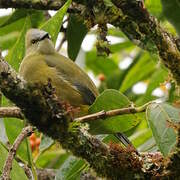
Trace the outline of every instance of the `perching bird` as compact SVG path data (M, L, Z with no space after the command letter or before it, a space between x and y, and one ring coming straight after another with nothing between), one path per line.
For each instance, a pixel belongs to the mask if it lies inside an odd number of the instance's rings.
M98 91L96 87L92 81L86 73L77 65L69 59L61 55L56 51L48 33L42 30L36 29L30 29L26 35L26 53L24 58L20 66L19 73L27 82L47 84L50 79L53 86L55 87L56 93L59 99L65 102L67 102L74 107L79 107L81 111L86 111L88 108L95 100L98 95ZM121 133L116 135L119 139L125 146L133 144L128 140L126 136ZM87 111L85 114L89 113Z

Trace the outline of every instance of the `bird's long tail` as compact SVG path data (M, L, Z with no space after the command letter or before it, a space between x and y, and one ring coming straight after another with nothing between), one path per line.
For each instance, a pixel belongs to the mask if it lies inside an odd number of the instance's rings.
M132 143L125 134L118 132L120 133L116 133L115 136L122 144L126 147L130 146L133 147L137 154L139 154L137 150Z

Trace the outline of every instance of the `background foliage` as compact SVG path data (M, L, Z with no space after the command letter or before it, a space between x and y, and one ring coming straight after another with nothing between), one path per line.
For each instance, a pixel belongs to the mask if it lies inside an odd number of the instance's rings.
M109 48L112 53L108 56L99 56L94 42L93 47L88 51L82 46L87 46L85 39L97 36L98 30L96 27L88 31L87 27L77 15L65 13L71 2L70 0L52 17L47 11L43 11L22 9L13 10L11 14L0 17L0 48L7 61L18 71L19 65L25 54L25 43L24 45L26 31L31 27L44 29L50 33L54 43L61 53L66 53L71 59L77 63L92 77L98 87L101 94L90 108L90 113L107 110L132 106L139 106L154 100L160 104L153 103L147 108L147 112L133 115L122 115L107 119L106 121L100 120L89 124L90 132L96 135L106 143L113 142L117 142L117 140L112 134L116 132L125 132L139 152L154 152L159 151L166 157L173 149L175 144L176 136L174 129L166 124L168 122L179 122L180 104L174 81L170 77L166 68L162 65L160 60L156 54L151 54L137 47L131 42L127 38L120 30L108 24L108 32ZM71 153L61 149L60 145L55 142L51 139L36 131L34 136L22 143L17 153L17 157L23 162L30 165L32 167L57 169L56 179L79 179L81 174L88 171L88 165L84 160L74 157ZM145 0L145 5L152 15L156 16L163 27L174 35L178 35L180 31L179 19L180 7L179 3L176 1ZM0 150L1 154L0 161L0 174L7 154L7 143L8 141L11 145L24 126L24 122L13 118L9 119L5 118L0 120ZM22 178L27 179L25 174L20 167L18 163L14 160L11 176L13 180ZM67 50L63 46L59 49L61 41L58 37L63 36L65 33L65 45L67 42ZM8 106L13 105L4 97L2 97L2 106ZM89 39L93 42L93 38Z

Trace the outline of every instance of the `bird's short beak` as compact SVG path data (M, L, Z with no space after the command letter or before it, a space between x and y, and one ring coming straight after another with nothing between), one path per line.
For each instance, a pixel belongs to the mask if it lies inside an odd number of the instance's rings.
M39 40L40 40L40 41L45 39L46 38L50 39L48 38L50 38L48 33L46 32L44 33L43 33Z

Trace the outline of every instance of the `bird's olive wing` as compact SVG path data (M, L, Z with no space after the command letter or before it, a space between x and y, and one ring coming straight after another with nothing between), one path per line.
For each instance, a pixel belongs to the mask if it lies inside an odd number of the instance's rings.
M92 105L96 98L92 91L87 87L82 85L83 84L77 83L73 83L73 84L76 88L76 90L77 88L83 98L84 102L88 105Z
M66 83L67 81L69 85L70 83L72 87L73 88L78 91L81 96L82 96L83 100L86 105L92 105L96 98L96 96L94 93L82 80L82 75L80 75L81 71L79 67L73 63L73 65L68 58L66 61L65 59L66 63L62 61L64 61L64 59L62 59L60 60L56 58L50 59L51 58L46 58L46 62L49 67L51 67L56 68L57 72L61 78L62 80L63 78ZM67 66L71 66L69 67L68 68L72 70L71 71L67 71ZM78 74L81 77L81 78L78 78ZM75 71L75 72L72 76L73 71ZM78 69L77 70L77 71L74 70ZM88 83L87 80L86 82ZM67 63L68 62L70 63Z

